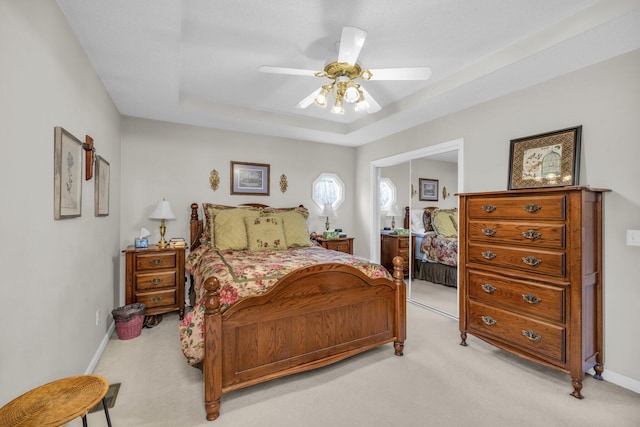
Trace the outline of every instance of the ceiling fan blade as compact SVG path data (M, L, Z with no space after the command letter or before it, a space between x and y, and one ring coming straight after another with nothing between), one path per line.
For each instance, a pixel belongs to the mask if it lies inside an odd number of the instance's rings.
M313 92L298 103L295 107L295 108L302 109L306 108L314 102L314 100L319 93L322 89L322 87L320 87Z
M279 67L263 65L258 68L259 72L278 74L297 75L304 76L315 76L318 71L302 69L291 68Z
M342 33L339 49L338 58L338 62L344 62L354 65L357 60L366 38L367 32L358 28L352 27L344 27Z
M366 100L369 104L369 108L366 111L371 114L381 110L381 107L370 94L364 87L360 86L360 90L361 89Z
M371 78L368 80L426 80L430 78L431 74L431 67L408 67L406 68L396 68L374 69L367 70L371 73Z

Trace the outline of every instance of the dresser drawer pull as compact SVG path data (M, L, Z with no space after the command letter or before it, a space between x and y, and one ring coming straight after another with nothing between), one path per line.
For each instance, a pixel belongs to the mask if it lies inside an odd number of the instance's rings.
M163 280L159 278L155 278L150 281L151 284L156 285L160 284L164 281Z
M524 232L522 232L523 237L532 241L541 238L542 234L532 229L531 229Z
M542 209L542 206L532 203L531 203L524 206L523 207L524 210L529 213L535 213Z
M486 212L486 213L490 213L494 212L497 208L496 206L491 204L487 204L482 207L482 210Z
M491 316L482 316L481 318L483 322L484 323L489 326L495 326L497 323L496 319L495 321Z
M497 288L488 283L484 283L486 284L482 284L481 287L485 292L490 294L494 293L497 289Z
M542 300L534 295L535 294L523 294L522 296L525 302L529 303L530 304L537 304L541 302Z
M151 300L151 302L156 303L161 302L163 299L163 297L156 296L158 297L153 297Z
M492 259L496 258L497 255L494 253L490 251L485 251L481 252L482 257L488 260L492 260Z
M542 260L535 258L537 257L532 256L529 256L522 258L523 263L533 267L537 266L542 263Z
M489 227L482 229L482 233L486 236L491 237L495 235L497 231L496 230Z
M532 330L522 330L522 334L528 339L534 342L537 342L541 340L542 338L541 336L537 334Z
M341 251L342 249L343 248L339 245L337 245L336 248L337 251Z
M163 260L161 259L153 259L149 262L153 265L157 265L155 266L163 264Z

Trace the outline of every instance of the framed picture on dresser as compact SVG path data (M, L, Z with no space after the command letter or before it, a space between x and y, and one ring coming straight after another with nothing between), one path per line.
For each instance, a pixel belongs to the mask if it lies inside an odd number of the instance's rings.
M574 127L522 138L511 140L510 147L510 154L508 190L534 188L571 186L578 184L581 137L582 125Z

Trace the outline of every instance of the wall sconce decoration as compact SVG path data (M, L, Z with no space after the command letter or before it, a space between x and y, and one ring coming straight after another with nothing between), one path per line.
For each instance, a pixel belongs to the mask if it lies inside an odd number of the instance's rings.
M443 186L442 191L442 197L444 201L447 197L451 196L451 194L447 192L446 186Z
M218 171L214 169L213 169L210 174L210 178L209 179L210 185L213 191L216 191L219 187L220 180Z
M285 193L288 187L288 185L287 178L285 174L282 174L280 178L280 188L282 193Z
M412 183L411 185L411 198L412 198L416 195L417 191L414 189L414 185Z
M94 155L95 151L93 140L92 136L86 135L86 142L81 145L85 151L85 180L90 180L93 176Z

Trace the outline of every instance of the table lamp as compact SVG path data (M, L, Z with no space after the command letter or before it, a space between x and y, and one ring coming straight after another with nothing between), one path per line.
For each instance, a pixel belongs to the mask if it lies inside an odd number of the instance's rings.
M161 238L157 245L161 248L165 248L167 246L167 242L165 240L165 234L166 230L165 221L167 219L175 219L175 216L168 201L167 202L164 198L160 201L159 201L156 207L149 217L151 219L161 219L160 232Z
M395 216L401 216L402 214L399 210L396 204L395 203L391 205L391 206L387 212L386 216L392 218L391 227L393 229L395 229Z
M336 217L335 213L331 204L325 204L322 211L321 215L322 217L326 217L326 222L325 224L326 230L329 230L330 225L329 218L332 217Z

